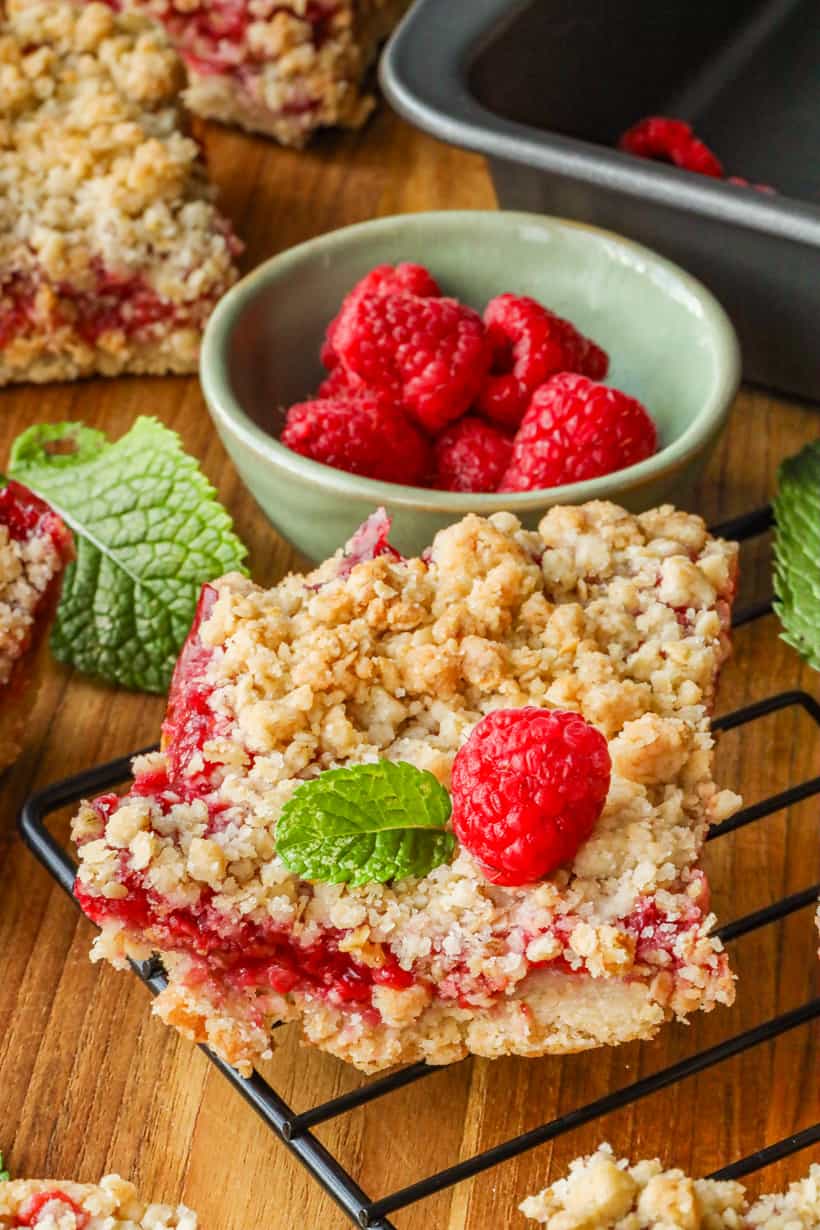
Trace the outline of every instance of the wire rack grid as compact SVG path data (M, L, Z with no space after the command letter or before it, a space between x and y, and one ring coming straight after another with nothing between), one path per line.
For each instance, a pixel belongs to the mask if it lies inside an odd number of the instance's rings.
M557 1137L820 1017L820 996L663 1069L391 1193L371 1200L341 1162L314 1136L314 1128L403 1087L424 1079L439 1069L418 1063L375 1079L354 1090L300 1112L294 1111L258 1072L245 1079L204 1047L205 1054L356 1225L367 1230L397 1230L389 1218L413 1203L474 1176ZM50 815L85 798L124 783L130 774L131 754L56 783L29 797L18 820L24 841L63 889L71 896L76 868L71 856L47 828ZM820 705L808 692L792 690L773 695L713 720L713 730L728 731L789 707L801 707L813 721L820 737ZM708 841L717 839L820 793L820 776L796 784L744 809L710 831ZM723 926L716 933L725 944L814 903L820 893L819 882ZM710 1178L738 1178L820 1142L819 1122L718 1170ZM712 533L743 541L767 532L773 521L768 505L714 527ZM157 960L132 965L139 977L155 995L165 986L163 970ZM771 598L738 609L732 622L735 629L771 612Z

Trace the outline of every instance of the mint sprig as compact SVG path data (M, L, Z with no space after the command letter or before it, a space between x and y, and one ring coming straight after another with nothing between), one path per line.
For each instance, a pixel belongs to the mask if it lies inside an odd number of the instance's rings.
M0 1151L0 1182L9 1181L10 1179L10 1174L4 1167L3 1155Z
M775 519L774 558L775 609L782 625L781 637L816 669L820 670L820 441L815 441L781 464L778 473L778 493L773 503Z
M232 522L195 460L183 451L179 437L153 418L139 417L128 433L112 444L102 433L75 422L32 426L12 444L9 475L33 490L58 511L74 533L77 558L67 569L51 642L55 657L85 673L127 688L160 693L167 690L177 655L190 627L201 584L240 566L247 552L232 530Z
M286 804L277 824L276 851L288 869L305 879L356 886L422 876L451 858L456 841L446 827L451 811L450 795L432 774L407 763L382 761L330 770L298 787Z

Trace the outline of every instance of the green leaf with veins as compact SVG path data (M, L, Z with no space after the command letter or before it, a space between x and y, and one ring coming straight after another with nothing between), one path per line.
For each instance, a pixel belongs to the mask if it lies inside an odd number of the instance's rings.
M184 453L178 436L153 418L140 417L128 433L112 444L103 433L75 422L34 426L19 436L12 447L8 474L44 498L59 512L74 533L77 559L67 568L51 642L56 657L85 673L128 688L159 693L167 690L177 655L191 625L201 584L241 566L247 552L233 531L231 519L215 498L215 492L193 458Z
M357 886L425 875L451 858L456 841L446 827L451 811L450 795L432 774L407 763L382 761L329 770L299 786L284 807L277 824L276 850L286 867L304 879Z
M820 439L806 446L795 456L782 463L778 473L778 493L773 503L775 523L774 555L775 559L774 584L776 597L774 605L782 626L782 638L795 649L816 669L820 669Z

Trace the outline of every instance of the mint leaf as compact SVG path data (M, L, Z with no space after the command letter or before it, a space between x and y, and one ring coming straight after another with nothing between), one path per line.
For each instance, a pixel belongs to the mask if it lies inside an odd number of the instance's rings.
M778 472L778 493L773 503L775 523L774 555L775 559L774 584L776 597L774 607L782 626L781 637L816 669L820 670L820 441L814 441L795 456L782 463Z
M0 1182L9 1181L10 1177L9 1173L4 1167L3 1156L2 1152L0 1152Z
M433 775L407 763L382 760L328 771L298 787L284 807L277 826L277 852L287 868L305 879L358 886L423 875L450 859L456 842L446 826L451 810L450 796Z
M178 436L154 419L141 416L128 433L112 444L102 433L75 422L32 426L12 446L9 473L53 505L74 532L77 557L67 570L52 636L52 648L57 658L88 674L128 688L152 692L166 692L178 652L190 628L201 584L242 565L246 551L232 530L231 520L193 458L184 453Z

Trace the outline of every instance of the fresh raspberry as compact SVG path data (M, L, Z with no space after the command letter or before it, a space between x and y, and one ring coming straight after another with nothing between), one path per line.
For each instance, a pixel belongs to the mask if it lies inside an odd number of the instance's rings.
M608 355L572 325L531 298L507 293L496 297L488 303L483 317L493 349L492 371L480 392L476 408L483 414L504 426L514 428L519 425L535 389L553 375L565 371L579 372L594 379L602 379L608 371Z
M476 417L467 416L448 427L435 439L433 447L433 487L441 490L475 492L495 492L509 462L512 448L512 439L497 428Z
M342 366L337 364L329 373L319 386L315 396L320 399L329 398L341 398L345 399L365 391L365 386L352 373L348 373Z
M414 485L424 481L430 466L429 444L399 410L377 394L363 393L352 397L323 398L294 405L288 412L281 442L297 453L341 470L385 481Z
M531 883L573 859L580 845L589 837L603 809L609 787L611 764L606 739L578 713L532 707L495 710L480 721L454 759L452 774L453 829L460 843L478 859L494 882L511 885Z
M384 264L376 267L357 283L344 299L340 311L328 326L320 355L322 363L329 371L339 363L334 344L335 329L342 312L364 294L402 291L422 297L438 297L442 294L439 286L427 269L420 265L403 262L395 266Z
M658 443L656 426L640 402L618 390L592 381L581 375L565 373L554 377L536 391L514 440L511 460L499 487L499 491L525 491L558 486L608 474L639 462L655 453Z
M618 142L618 148L636 156L672 164L680 168L715 178L723 178L724 170L720 161L708 147L694 133L690 125L681 120L658 116L652 116L643 119L622 134Z
M480 315L451 298L425 298L403 292L388 295L369 293L361 296L341 312L334 334L334 343L342 365L367 385L402 403L409 416L432 435L448 423L462 415L473 402L490 367L491 351Z

